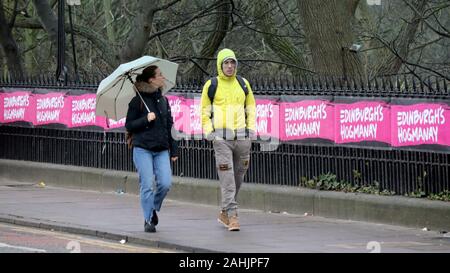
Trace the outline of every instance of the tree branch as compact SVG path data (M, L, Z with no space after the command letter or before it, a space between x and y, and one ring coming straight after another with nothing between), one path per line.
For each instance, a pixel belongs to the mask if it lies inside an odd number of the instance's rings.
M379 37L375 37L379 42L385 45L387 49L399 59L403 63L412 66L420 68L433 73L439 76L448 80L450 80L450 77L443 74L430 68L423 66L419 64L410 62L406 60L393 48L385 41L381 38Z
M239 59L240 64L241 63L248 62L263 62L281 64L289 67L293 67L310 73L316 74L316 72L307 68L301 67L297 65L289 63L278 61L267 59ZM201 60L215 61L218 59L214 58L209 58L190 56L176 56L169 59L173 61L184 60L192 60L196 59Z
M111 45L107 41L102 38L89 27L81 26L81 25L73 24L74 33L87 39L98 49L101 54L102 59L112 67L117 66L117 61L118 61L115 57L115 53L111 49ZM43 29L42 25L37 20L29 19L22 19L17 21L15 27L19 28L32 29ZM69 26L66 26L65 31L67 33L71 33Z
M161 6L154 9L153 8L154 12L155 12L159 11L164 10L171 7L172 6L181 1L182 0L175 0L171 2Z
M225 4L217 4L217 2L214 3L208 6L201 11L197 13L192 17L185 21L179 24L157 32L153 34L148 37L148 40L151 40L156 37L172 31L179 28L183 27L189 24L193 21L201 17L205 14L211 10L223 5Z
M16 18L19 12L17 8L18 6L18 0L15 0L14 4L13 13L11 17L10 23L9 24L9 28L12 29L14 25Z
M419 16L432 31L439 35L443 36L447 38L450 38L450 34L448 30L444 28L440 22L436 19L436 20L439 24L447 33L442 32L433 27L422 15L418 9L407 0L403 0L403 2L407 5L415 12L417 16Z

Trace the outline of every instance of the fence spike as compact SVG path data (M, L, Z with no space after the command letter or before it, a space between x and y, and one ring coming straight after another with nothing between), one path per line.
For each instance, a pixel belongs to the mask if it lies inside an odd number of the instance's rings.
M390 90L388 91L392 91L390 92L394 91L394 85L392 80L392 76L389 76L388 81Z
M439 80L436 76L435 79L436 89L437 93L440 93L441 92L440 83L439 85Z
M408 93L410 93L409 83L406 75L404 73L403 78L405 91Z
M428 80L427 78L428 82L428 93L431 93L433 90L433 84L431 80L431 76L428 76Z
M416 78L414 77L412 77L412 90L413 88L412 92L415 93L416 93L417 89Z

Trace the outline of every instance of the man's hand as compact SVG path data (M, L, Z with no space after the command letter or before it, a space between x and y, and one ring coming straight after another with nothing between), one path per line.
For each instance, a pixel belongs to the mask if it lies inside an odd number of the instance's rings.
M175 162L178 158L179 157L171 157L172 162Z
M211 141L215 140L216 135L214 134L216 133L212 132L208 134L204 137L209 141Z
M252 130L247 128L246 131L246 137L251 140L256 140L256 135L255 131Z

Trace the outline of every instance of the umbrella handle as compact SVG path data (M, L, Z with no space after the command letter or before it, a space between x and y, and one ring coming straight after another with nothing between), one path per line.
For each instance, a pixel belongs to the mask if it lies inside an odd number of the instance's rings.
M137 91L135 86L133 84L133 87L134 91L138 94L145 107L149 114L151 112L148 107L144 100L143 99L140 93Z

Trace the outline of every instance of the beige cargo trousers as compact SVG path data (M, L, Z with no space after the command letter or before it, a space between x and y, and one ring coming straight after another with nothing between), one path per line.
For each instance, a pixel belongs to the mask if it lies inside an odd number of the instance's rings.
M228 216L237 215L238 204L236 200L239 190L244 179L245 174L249 167L251 143L251 139L224 140L219 138L213 141L213 145L215 153L216 165L221 187L221 209L228 212Z

